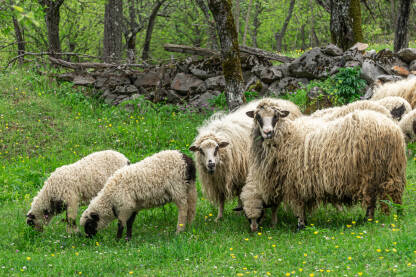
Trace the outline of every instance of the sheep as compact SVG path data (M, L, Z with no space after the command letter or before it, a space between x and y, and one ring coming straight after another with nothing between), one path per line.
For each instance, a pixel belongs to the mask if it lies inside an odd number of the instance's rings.
M389 82L382 85L376 88L373 95L370 100L379 100L388 96L399 96L403 98L408 101L413 110L416 106L416 78L409 78L411 79L406 79L394 82Z
M198 129L198 134L191 146L189 150L195 152L196 166L205 196L214 204L218 206L218 214L215 221L220 220L223 216L224 202L234 197L239 195L244 184L248 170L248 155L250 131L252 127L252 121L247 119L245 112L255 108L260 100L255 100L231 113L227 114L215 114ZM267 98L270 102L277 103L291 111L290 118L295 118L302 115L298 107L290 101L277 99ZM239 199L239 207L242 203ZM238 206L235 211L240 210Z
M400 97L387 97L382 99L374 101L366 100L356 101L344 106L330 108L319 110L312 114L311 113L311 117L316 118L322 118L327 120L331 120L340 117L344 116L349 113L356 110L372 110L386 115L387 117L392 118L399 122L403 115L407 113L411 110L410 104L404 99Z
M403 132L405 136L405 139L406 143L414 142L416 139L416 109L405 115L399 123L399 125Z
M27 224L40 231L43 231L43 224L49 224L52 217L66 210L67 233L79 232L75 222L77 216L78 208L81 203L87 204L103 187L108 178L117 170L129 164L129 160L121 153L111 150L106 150L93 153L72 164L63 166L56 169L45 182L43 187L34 198L27 216Z
M126 240L130 240L132 235L132 226L138 211L144 209L162 206L170 202L174 202L178 208L178 213L177 234L185 229L186 222L191 223L195 217L197 194L195 182L196 176L195 164L191 158L179 151L173 150L167 150L155 154L139 162L120 169L113 174L108 180L104 187L92 201L81 217L80 221L80 225L84 227L85 232L88 237L92 237L101 229L105 227L117 217L118 223L117 239L121 238L123 234L123 229L127 226Z
M247 189L243 189L241 197L245 213L250 222L250 226L253 231L257 229L262 207L261 202L271 206L278 206L282 201L291 207L298 218L298 230L303 229L306 223L306 211L310 211L320 203L343 204L353 204L359 201L367 208L366 217L373 219L377 197L384 201L391 198L394 203L401 204L406 178L405 174L406 166L405 145L404 138L399 126L382 114L370 110L355 111L344 116L330 121L305 116L292 120L286 119L290 112L272 103L260 102L256 110L247 112L248 116L256 120L251 135L250 157L252 161L246 183ZM271 124L261 126L260 122L271 122L270 118L275 118ZM388 208L383 202L382 207L384 212L388 213Z

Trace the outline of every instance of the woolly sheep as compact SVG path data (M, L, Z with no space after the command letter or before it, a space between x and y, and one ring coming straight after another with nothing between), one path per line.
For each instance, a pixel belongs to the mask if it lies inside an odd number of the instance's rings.
M405 136L406 143L414 142L416 139L416 109L405 115L399 123L399 125L403 132Z
M66 210L67 232L78 231L75 221L77 216L78 206L82 203L88 204L91 199L96 196L103 187L108 178L117 170L129 164L129 160L121 153L111 150L107 150L93 153L72 164L63 166L56 169L45 182L43 187L34 198L27 216L27 224L40 231L43 231L43 225L49 223L52 217Z
M127 225L127 234L126 239L129 240L132 234L132 226L136 215L139 210L160 206L173 201L178 207L178 214L177 233L185 229L186 222L190 223L194 218L196 209L197 193L195 183L195 166L192 159L179 151L169 150L157 153L139 162L120 169L111 176L104 187L92 201L81 217L80 224L83 226L88 237L95 235L97 231L105 227L117 217L118 223L117 239L121 238L124 229Z
M391 96L399 96L403 98L408 101L413 110L416 106L416 78L409 78L411 79L406 79L394 82L389 82L382 85L376 88L372 97L371 96L371 100L379 100L386 97Z
M260 100L255 100L231 113L227 114L215 114L198 129L198 134L190 148L191 151L195 152L196 164L203 190L208 200L219 206L216 221L222 218L225 201L239 195L244 184L248 171L248 151L250 143L249 137L252 126L252 121L247 119L246 112L255 108ZM292 112L290 118L294 118L301 115L299 108L290 101L268 98L266 100L283 106Z
M252 231L257 230L258 220L262 213L262 202L271 206L278 206L282 201L291 207L298 218L298 229L304 228L306 221L306 211L311 210L319 203L344 204L352 204L359 201L367 208L366 217L373 218L377 197L383 200L392 199L394 203L400 204L406 180L405 172L406 166L405 145L403 135L397 124L377 112L365 110L352 112L345 116L331 121L306 117L301 117L295 120L286 120L290 112L269 103L259 103L257 110L246 113L256 121L251 136L251 144L250 156L253 161L246 182L247 189L243 189L241 197L244 210L250 222ZM271 125L259 125L259 119L276 118ZM265 128L272 129L272 135L265 135ZM388 212L388 207L383 203L383 212Z
M356 110L372 110L383 114L390 118L392 118L397 121L400 121L403 115L407 113L411 110L410 104L404 99L400 97L388 97L375 101L363 100L354 102L344 106L330 108L319 110L312 114L311 117L316 118L321 118L327 120L331 120L345 115Z

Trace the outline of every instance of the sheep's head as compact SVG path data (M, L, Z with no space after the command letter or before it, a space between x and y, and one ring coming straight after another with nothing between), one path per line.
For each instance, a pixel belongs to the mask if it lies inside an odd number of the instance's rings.
M408 143L416 141L416 110L413 110L413 111L405 115L399 123L399 125L404 135L406 143Z
M86 234L86 236L90 238L96 235L97 231L102 228L103 223L99 213L88 208L82 215L80 221L80 225L84 227L84 230Z
M41 204L41 200L36 197L33 201L32 206L26 217L27 218L26 223L34 228L39 231L43 231L43 225L48 225L51 220L55 214L62 212L62 210L66 208L62 201L56 201L52 200L47 203L46 207Z
M260 103L254 111L250 111L246 112L246 115L252 118L254 118L255 122L255 128L258 128L261 135L264 139L269 139L273 138L276 124L280 119L288 116L290 111L283 110L276 106Z
M204 163L206 170L212 175L215 171L216 167L220 162L220 158L219 151L229 145L229 143L224 141L218 141L211 138L206 138L208 139L203 140L197 144L192 145L188 150L195 152L199 152L200 156Z

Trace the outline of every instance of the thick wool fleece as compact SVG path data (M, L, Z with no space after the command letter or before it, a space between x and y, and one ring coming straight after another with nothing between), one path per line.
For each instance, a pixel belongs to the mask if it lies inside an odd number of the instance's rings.
M399 125L403 132L405 136L406 143L414 142L416 139L416 110L414 110L409 113L405 115L399 123Z
M179 214L177 230L182 231L185 227L186 222L190 223L193 219L195 215L196 203L197 198L195 182L195 168L192 159L178 151L170 150L157 153L139 162L123 168L114 173L97 196L91 202L89 206L82 215L80 222L81 226L85 226L87 232L91 225L96 229L91 232L92 236L98 230L103 228L116 218L119 218L119 224L123 227L127 224L132 215L134 220L134 216L139 210L162 206L167 203L173 202L178 206Z
M394 82L389 82L382 85L376 88L371 100L379 100L386 97L391 96L399 96L403 98L408 101L413 110L416 106L416 78L412 78L410 79L406 79Z
M117 170L129 164L129 160L121 153L111 150L107 150L93 153L72 164L63 166L56 169L45 182L43 187L33 200L30 211L28 213L28 223L39 227L44 223L48 223L53 216L67 209L67 222L73 227L75 227L75 221L77 214L78 206L82 203L88 204L91 199L96 196L103 187L108 178Z

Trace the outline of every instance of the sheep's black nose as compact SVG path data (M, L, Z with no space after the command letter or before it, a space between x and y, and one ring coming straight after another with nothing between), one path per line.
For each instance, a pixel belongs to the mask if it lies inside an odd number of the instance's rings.
M208 168L212 169L213 168L215 167L215 163L209 161L208 164Z

